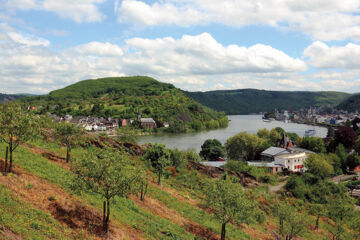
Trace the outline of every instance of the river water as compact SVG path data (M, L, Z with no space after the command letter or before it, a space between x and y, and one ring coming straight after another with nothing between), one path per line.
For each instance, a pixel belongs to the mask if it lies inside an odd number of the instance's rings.
M224 144L228 138L243 131L254 134L260 129L265 128L271 130L272 128L279 127L283 128L285 131L297 133L300 137L304 136L306 130L312 129L316 129L316 136L321 137L326 137L327 133L327 128L293 123L286 123L278 121L267 122L263 122L261 115L232 115L228 117L230 121L228 127L221 129L191 133L177 134L153 135L139 137L138 142L141 145L145 143L160 143L164 144L169 148L177 148L182 150L194 148L199 152L204 141L208 139L217 139Z

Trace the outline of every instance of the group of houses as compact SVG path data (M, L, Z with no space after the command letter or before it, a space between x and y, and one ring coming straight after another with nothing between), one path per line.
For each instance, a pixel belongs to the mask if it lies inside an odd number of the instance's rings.
M314 124L318 123L333 124L343 125L346 121L350 121L355 118L360 116L359 112L351 112L340 110L334 110L330 113L325 111L323 107L310 107L308 108L304 108L294 111L290 111L286 110L280 111L276 109L274 110L275 120L283 121L290 120L294 122L305 123L310 123Z
M54 118L58 122L65 121L82 127L88 131L112 131L116 128L135 124L135 119L121 119L98 117L89 117L91 116L86 117L84 116L74 117L71 115L67 115L60 117L54 114L49 115ZM142 118L139 110L137 120L141 128L148 129L158 128L156 121L152 118ZM162 126L166 128L170 125L166 122L164 122Z

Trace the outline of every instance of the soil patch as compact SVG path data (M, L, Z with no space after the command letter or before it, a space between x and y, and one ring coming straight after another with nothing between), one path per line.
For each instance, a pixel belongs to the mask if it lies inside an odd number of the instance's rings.
M55 219L74 230L75 236L79 229L84 229L84 238L90 237L96 239L141 239L141 234L133 229L123 225L112 219L112 222L109 227L111 231L106 236L102 235L101 230L102 221L101 220L101 213L96 209L89 205L55 185L37 177L15 166L14 169L14 174L6 176L0 176L0 184L11 190L20 199L31 204L34 207L50 213Z
M141 201L135 196L131 196L131 200L137 203L138 206L145 209L153 214L166 219L182 227L187 231L202 239L215 240L221 239L219 235L211 230L206 228L205 227L186 218L176 211L167 207L163 203L156 199L152 198L149 196L146 197L145 201Z

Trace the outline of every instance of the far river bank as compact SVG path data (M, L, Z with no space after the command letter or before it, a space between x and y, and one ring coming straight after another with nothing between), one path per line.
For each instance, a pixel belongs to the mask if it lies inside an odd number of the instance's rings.
M287 123L279 121L265 122L262 119L262 115L229 115L229 125L227 128L205 131L189 133L175 134L160 134L144 136L140 136L137 142L141 145L145 143L160 143L164 144L169 148L177 148L182 150L194 148L195 150L199 152L203 143L207 139L217 139L224 144L228 138L243 131L254 134L260 129L265 128L269 129L280 127L286 130L284 131L297 133L300 137L304 136L306 130L314 129L316 132L315 136L322 137L326 137L327 133L327 128L295 123Z

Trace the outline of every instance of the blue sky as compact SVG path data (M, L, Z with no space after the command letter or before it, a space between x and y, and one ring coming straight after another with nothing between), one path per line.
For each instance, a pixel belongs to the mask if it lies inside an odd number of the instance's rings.
M165 82L169 82L180 88L192 91L249 88L280 90L306 90L317 91L324 90L354 92L360 92L360 15L360 2L356 0L234 0L158 0L152 1L130 0L0 0L0 92L11 93L24 92L42 94L84 79L113 76L148 75Z

